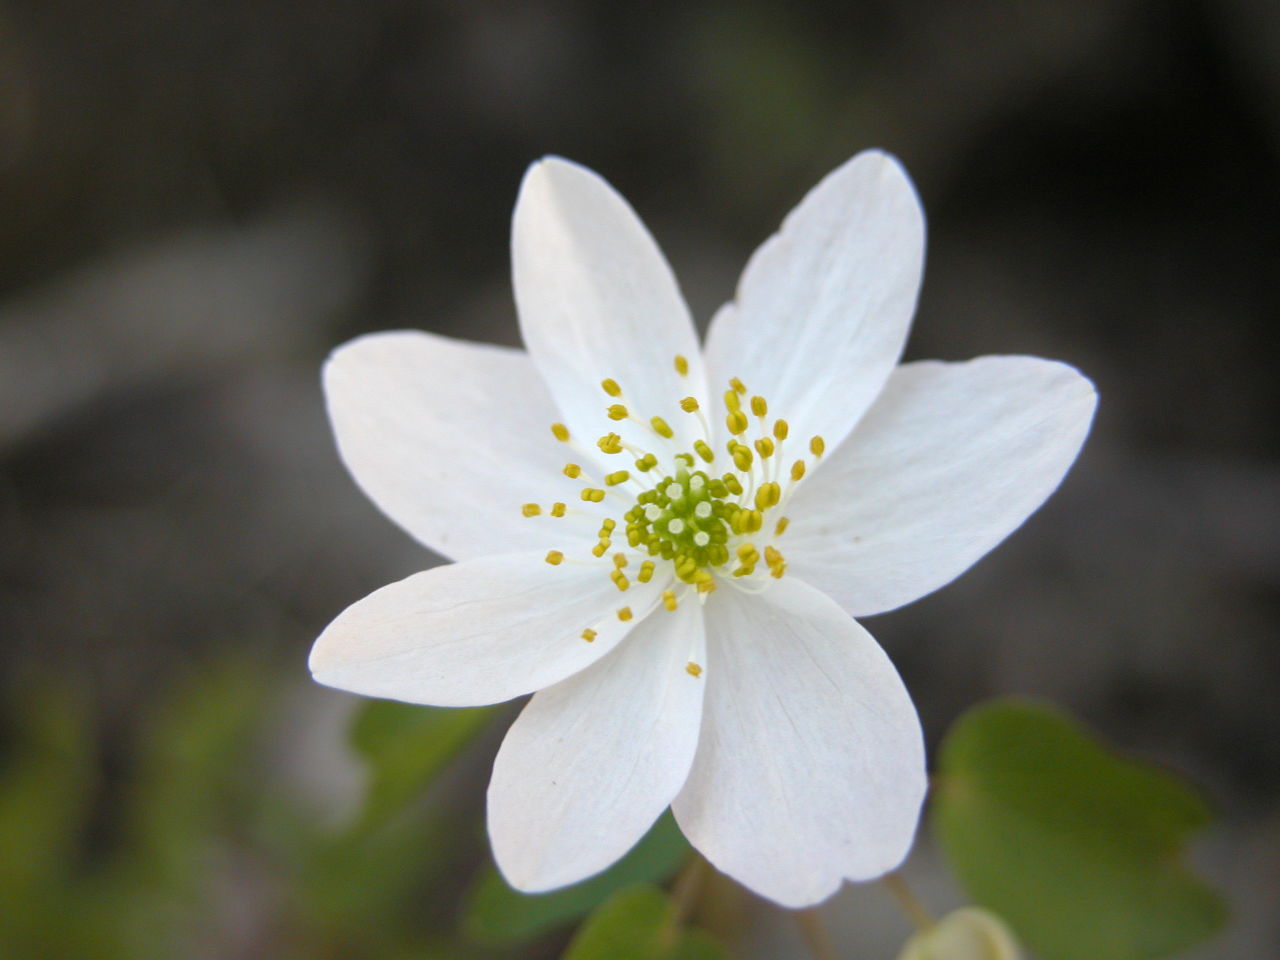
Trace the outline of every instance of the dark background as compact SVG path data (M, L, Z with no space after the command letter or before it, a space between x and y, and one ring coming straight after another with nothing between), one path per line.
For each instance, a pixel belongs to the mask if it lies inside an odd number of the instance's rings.
M915 177L930 221L929 264L909 358L1028 352L1072 362L1097 381L1102 401L1092 439L1060 493L1009 543L940 595L868 623L900 665L934 743L965 705L1002 691L1047 696L1077 713L1122 749L1167 765L1201 786L1222 818L1194 857L1236 903L1234 929L1196 956L1262 957L1280 940L1274 908L1280 886L1277 594L1280 554L1276 360L1266 333L1280 321L1280 6L1266 0L812 3L356 2L0 0L0 772L31 718L33 691L68 690L89 735L88 822L70 858L86 874L129 843L119 824L145 746L173 702L231 663L248 664L271 721L254 743L258 766L337 810L358 785L342 741L350 698L309 685L304 664L310 641L336 612L374 587L432 561L369 506L341 469L327 432L316 372L328 349L362 331L404 327L516 343L506 237L523 167L554 151L598 169L629 198L663 244L701 321L729 294L744 258L820 175L864 147L895 152ZM192 889L216 891L194 957L262 956L281 878L216 861ZM922 883L937 871L923 849ZM252 777L235 794L252 806Z

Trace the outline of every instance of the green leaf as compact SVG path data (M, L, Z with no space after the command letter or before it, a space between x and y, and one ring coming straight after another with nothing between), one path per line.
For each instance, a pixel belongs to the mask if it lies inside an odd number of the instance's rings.
M1072 720L1048 706L1016 701L999 701L970 710L953 727L942 746L933 809L933 828L959 879L975 901L1004 917L1033 950L1049 960L1142 960L1168 955L1212 934L1224 924L1226 911L1220 898L1181 864L1181 853L1187 838L1211 820L1205 804L1186 786L1166 772L1116 756Z
M680 926L671 900L656 886L644 884L618 891L578 930L563 960L727 960L727 954L703 931L684 929Z
M371 700L360 708L351 727L351 745L367 761L370 777L358 827L364 829L376 826L399 812L423 792L431 781L484 727L495 715L497 708L434 708L383 700Z
M463 929L472 940L496 946L526 941L584 916L619 891L636 883L661 881L667 878L688 858L690 848L668 812L662 816L633 850L607 871L582 883L546 894L526 895L513 890L492 867L483 873L467 898Z

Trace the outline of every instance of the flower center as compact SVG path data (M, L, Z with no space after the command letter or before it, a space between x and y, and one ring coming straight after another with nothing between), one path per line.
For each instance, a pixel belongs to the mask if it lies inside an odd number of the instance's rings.
M597 439L595 446L607 456L631 460L631 467L607 472L599 483L577 461L564 466L565 477L583 483L574 514L585 514L601 521L590 557L569 559L558 549L547 553L547 563L582 562L606 565L614 585L624 594L631 586L630 574L646 585L658 576L672 585L661 593L663 606L672 611L690 590L703 600L723 582L753 593L786 573L786 560L775 544L790 523L782 511L812 462L823 456L825 443L818 435L809 440L806 457L793 458L785 468L784 453L789 434L787 420L769 418L769 403L759 395L749 396L746 386L735 376L722 396L724 422L729 436L721 455L712 449L710 425L696 397L681 399L679 409L697 419L701 435L688 450L677 452L672 428L660 417L643 418L630 408L616 380L604 379L600 386L610 401L604 411L611 421L636 423L653 442L655 452L639 447L612 431ZM586 455L562 423L551 426L555 439ZM563 517L571 511L565 502L557 502L546 511L552 517ZM543 517L543 507L530 503L521 508L525 517ZM677 355L674 368L682 378L688 375L688 361ZM632 618L630 606L615 611L622 621ZM587 628L582 639L593 641L597 633Z

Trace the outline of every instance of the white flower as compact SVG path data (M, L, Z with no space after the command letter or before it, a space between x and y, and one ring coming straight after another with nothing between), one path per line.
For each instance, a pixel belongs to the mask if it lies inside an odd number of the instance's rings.
M1025 356L897 365L915 305L923 262L924 218L907 176L890 156L867 151L824 178L748 263L734 301L718 311L703 351L666 260L628 204L596 174L558 158L534 163L522 183L513 222L514 287L526 352L408 331L365 336L338 349L324 369L329 411L343 459L370 498L418 540L456 561L380 589L343 612L317 640L309 663L318 682L368 695L450 707L493 703L538 690L505 737L488 790L488 827L498 865L514 887L541 892L603 870L629 849L669 804L688 840L718 868L758 893L790 908L821 902L846 879L870 879L896 867L911 845L927 780L916 710L886 654L853 618L893 610L950 582L1013 530L1055 489L1083 443L1096 401L1091 384L1070 366Z

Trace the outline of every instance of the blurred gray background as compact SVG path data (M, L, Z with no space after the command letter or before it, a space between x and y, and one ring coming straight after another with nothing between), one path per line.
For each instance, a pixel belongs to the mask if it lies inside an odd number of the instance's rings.
M74 685L93 722L94 811L85 857L113 843L113 812L164 693L231 659L252 661L278 703L267 765L336 806L358 786L341 744L349 698L308 685L304 661L313 636L339 610L379 584L435 562L365 502L337 462L324 416L317 369L328 350L360 331L407 327L515 344L507 245L510 211L524 166L554 151L600 170L631 200L663 245L701 322L729 295L743 260L819 176L860 149L878 145L898 155L916 179L930 221L929 264L909 358L1029 352L1075 363L1098 383L1102 404L1091 441L1060 493L1013 539L953 586L903 611L868 622L902 670L934 742L967 704L1003 691L1047 696L1080 715L1120 748L1173 767L1206 791L1222 822L1196 846L1196 859L1237 904L1233 930L1195 956L1263 957L1280 942L1280 722L1279 712L1280 490L1276 361L1265 332L1280 320L1280 6L1269 0L1091 0L596 4L571 0L321 0L317 2L0 0L0 754L24 724L23 697L51 678ZM200 956L264 957L254 905L242 903L211 920ZM850 941L887 908L874 890L847 893L831 920ZM941 908L954 898L927 844L909 872ZM866 956L889 955L900 923Z

